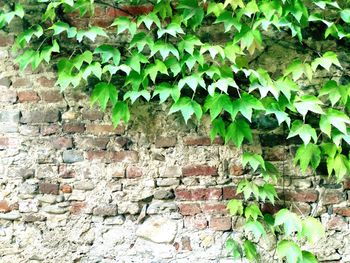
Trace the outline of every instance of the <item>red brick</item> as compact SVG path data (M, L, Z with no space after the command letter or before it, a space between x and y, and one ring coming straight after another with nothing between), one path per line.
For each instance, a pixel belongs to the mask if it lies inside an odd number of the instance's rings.
M242 199L243 197L242 193L238 194L237 195L236 188L237 187L231 186L225 186L227 187L223 187L223 198L224 200L228 200L236 198Z
M9 147L9 139L5 137L0 137L0 150L1 150L5 149Z
M71 205L70 209L69 210L72 214L76 215L80 214L84 212L86 208L86 203L84 202L73 202Z
M61 186L61 191L64 193L71 193L72 192L72 188L69 184L65 184Z
M61 149L65 149L72 148L73 146L72 138L62 137L58 137L60 138L56 138L52 139L52 144L54 148L58 150Z
M183 176L216 176L218 175L217 170L217 168L215 167L204 165L190 165L182 168L182 172Z
M40 94L41 99L46 102L50 103L59 102L63 100L63 96L62 95L59 91L55 90L51 90L47 91L42 91Z
M60 127L58 125L54 124L46 126L42 126L40 130L41 134L41 135L45 136L54 134L60 132Z
M198 214L201 213L201 209L198 203L191 203L183 204L185 203L180 203L178 206L181 214L185 216Z
M51 88L55 86L55 84L56 80L54 79L49 79L46 77L41 77L37 79L38 83L43 87Z
M211 141L209 137L203 136L189 136L184 138L184 145L189 146L208 146L212 144L213 144L217 144L221 145L224 143L222 139L219 137L215 138L213 142L214 143L211 143Z
M153 10L153 6L151 5L142 5L132 6L128 6L124 5L126 6L121 6L119 9L111 7L107 8L106 14L108 17L115 18L121 16L129 16L129 15L133 16L137 16L149 13Z
M11 210L7 201L3 200L1 201L0 202L0 213L6 213L11 211Z
M337 216L334 217L328 221L327 226L328 229L332 230L336 230L343 231L345 229L347 229L348 225L343 217Z
M279 195L282 200L284 199L287 201L306 202L316 202L318 198L318 193L316 190L308 189L310 190L305 189L301 190L299 189L295 189L297 190L292 190L278 191L280 192Z
M103 113L103 112L96 110L87 110L82 112L82 118L85 120L89 120L93 121L96 120L100 120L102 119L104 114Z
M216 231L227 231L231 229L232 227L232 222L231 217L212 217L209 221L209 227L212 229Z
M39 189L40 193L47 194L51 194L58 195L59 193L59 184L47 183L40 183L39 185Z
M202 215L197 215L195 216L188 216L184 217L184 224L185 228L192 228L200 230L207 228L208 224L207 219Z
M221 199L222 195L222 189L220 188L196 188L198 189L193 189L189 190L185 189L176 189L175 194L177 199L180 200L198 201L201 200L217 200Z
M281 205L276 204L274 205L270 203L262 203L260 208L263 214L264 213L269 213L269 214L273 215L283 208Z
M334 190L326 190L322 197L323 203L323 205L335 204L342 203L340 202L344 201L344 194L341 192Z
M175 191L175 195L178 200L191 200L191 194L192 194L190 190L184 189L176 189Z
M155 147L158 148L165 148L174 147L176 145L177 141L176 137L175 136L169 137L161 137L163 136L156 138Z
M242 165L240 164L232 164L230 167L229 172L230 170L230 175L239 176L243 175L245 172Z
M85 130L84 124L80 123L67 123L63 124L63 132L68 133L83 133Z
M132 166L128 166L126 170L126 174L127 178L133 179L135 178L142 177L142 169L140 167Z
M219 214L226 215L228 211L227 210L227 205L223 203L205 203L201 205L201 206L203 213L212 214Z
M333 208L333 212L336 214L347 217L350 217L350 207L336 207L338 208Z
M137 152L133 151L123 151L117 152L97 151L89 151L88 153L87 151L87 156L88 160L99 160L103 162L109 163L114 162L128 162L133 163L138 162L139 158Z
M12 85L12 86L16 88L19 87L23 87L30 86L31 84L31 82L27 79L29 78L22 78L15 80Z
M26 91L22 91L18 92L18 99L20 103L27 102L36 102L40 100L39 96L38 96L37 92L36 92L32 90L28 90Z
M120 135L124 133L125 131L125 127L122 125L120 125L115 128L111 125L105 124L87 124L86 127L86 132L89 133L96 135L105 134L115 134Z

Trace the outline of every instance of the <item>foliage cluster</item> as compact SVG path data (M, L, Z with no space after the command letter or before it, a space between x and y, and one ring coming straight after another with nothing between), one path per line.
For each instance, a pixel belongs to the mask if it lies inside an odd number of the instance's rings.
M189 119L201 121L203 114L209 114L212 122L211 139L219 135L227 142L241 148L243 142L253 142L252 125L259 115L271 116L290 133L287 138L297 137L301 140L295 156L295 164L299 164L303 173L314 171L324 162L330 175L341 181L349 172L350 119L348 115L350 108L350 84L339 83L331 78L323 83L317 91L306 89L300 85L300 80L311 83L318 71L344 70L335 52L330 50L320 53L313 51L314 57L307 61L295 60L278 76L272 77L264 67L250 67L249 59L264 46L264 35L269 34L288 34L297 40L300 46L305 47L304 38L313 27L324 37L334 41L346 41L350 36L350 10L347 3L330 0L227 0L223 1L201 0L153 0L153 12L135 17L118 16L107 30L93 25L84 28L77 28L65 20L67 14L78 12L80 16L92 16L98 1L88 0L36 0L46 9L39 22L31 25L17 36L14 49L22 53L16 57L21 70L30 66L35 70L42 62L57 64L58 76L57 85L63 90L93 81L95 85L91 95L91 102L100 104L102 111L111 108L112 121L116 126L123 120L126 124L130 118L129 106L138 100L157 100L161 103L171 103L169 114L180 111L186 123ZM244 216L246 239L241 241L227 240L227 248L235 259L244 257L251 261L259 261L257 245L260 238L271 232L278 240L276 251L279 258L289 263L303 263L318 262L310 252L301 250L298 242L305 240L314 243L324 234L322 225L312 217L302 218L287 209L282 209L276 215L262 214L259 203L269 202L274 204L278 197L274 185L279 175L278 169L259 154L247 152L243 155L242 165L251 167L252 175L241 181L238 186L238 193L243 193L244 200L231 200L227 206L231 215ZM0 11L0 28L5 27L15 17L25 18L25 10L20 4L14 4L6 11ZM227 36L224 43L214 43L209 39L202 38L199 33L210 24ZM129 40L123 48L111 41L111 34L127 34ZM103 37L108 44L100 45L93 49L91 43ZM62 52L67 43L78 48ZM119 9L124 1L115 1L112 5Z

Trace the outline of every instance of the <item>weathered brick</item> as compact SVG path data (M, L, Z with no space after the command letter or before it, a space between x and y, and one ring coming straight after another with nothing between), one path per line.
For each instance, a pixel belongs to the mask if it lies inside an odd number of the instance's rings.
M200 230L207 228L208 224L208 222L204 215L197 215L195 216L188 216L184 217L184 224L185 228L189 229L192 228Z
M331 189L330 190L326 190L322 197L323 203L323 205L336 204L340 203L345 200L345 197L343 193L342 192Z
M111 164L107 166L107 173L111 175L114 178L124 178L125 176L125 169L124 167L117 164Z
M60 126L56 125L58 124L53 124L51 125L43 125L40 129L40 131L41 135L45 136L54 134L60 132Z
M167 167L163 167L165 168L161 169L160 174L161 177L181 177L182 175L182 171L181 167L177 166L169 166Z
M66 111L68 112L64 112L62 115L62 120L66 121L70 121L77 120L79 118L80 114L79 112L73 111Z
M188 165L190 166L183 167L182 170L182 175L185 176L216 176L218 175L217 168L215 167L204 165Z
M99 205L93 209L93 215L100 216L116 216L117 214L117 205L113 204L102 204L100 205Z
M63 161L66 163L71 163L80 162L84 160L84 157L82 152L77 150L67 150L63 152Z
M70 213L74 215L78 215L84 212L85 211L87 206L85 202L74 202L70 205L72 206L69 208Z
M9 145L9 139L6 137L0 137L0 150L6 149Z
M13 83L12 86L16 88L21 87L27 87L32 85L31 81L27 78L18 78L20 79L16 79Z
M23 215L23 221L29 223L31 223L40 221L44 221L48 218L46 216L38 214L27 214Z
M23 111L22 112L21 123L53 123L58 121L59 119L59 115L60 113L58 109L41 109L43 110Z
M217 231L226 231L230 230L232 226L232 222L231 217L227 217L229 216L225 217L214 217L210 218L209 223L209 227L214 230Z
M306 216L310 214L311 210L311 208L310 204L306 203L302 203L298 202L299 203L293 202L293 204L288 204L288 207L291 207L291 211L297 214L302 216Z
M133 151L122 151L118 152L98 151L89 151L88 153L87 151L87 156L88 160L99 160L106 163L117 162L126 162L133 163L138 162L139 158L137 152Z
M55 86L55 84L56 80L54 79L50 79L46 77L39 77L37 80L37 81L42 87L51 88Z
M175 190L175 195L178 200L187 200L191 201L208 200L217 200L221 199L222 195L222 189L220 188L205 188L189 189L179 189L179 188Z
M242 199L243 197L242 193L238 194L237 195L236 189L237 191L236 187L232 186L226 186L224 187L223 188L223 198L224 200L228 200L236 198Z
M36 102L40 100L40 99L36 91L30 90L26 90L24 91L19 91L18 94L18 99L20 103L29 102Z
M350 179L346 179L343 184L344 190L350 190Z
M270 203L262 203L260 207L260 208L263 213L268 213L272 215L273 215L283 208L281 205L277 204L274 205Z
M59 102L63 100L63 97L61 93L57 90L50 90L46 91L41 91L40 94L41 100L42 100L48 103L52 103Z
M11 211L10 207L7 201L5 200L1 200L0 203L0 213L6 213Z
M21 144L22 140L20 138L16 137L0 137L0 150L15 148L18 148Z
M0 111L0 122L11 123L17 123L19 122L20 112L19 110L2 110L4 111Z
M86 110L82 112L82 118L85 120L95 121L96 120L100 120L102 119L104 114L103 113L103 112L96 110Z
M120 135L124 133L125 131L125 127L122 125L120 125L115 128L111 125L107 124L87 124L86 127L86 132L89 133L96 135L109 134L115 134Z
M309 190L307 189L299 190L301 189L294 189L296 190L291 190L279 191L279 195L281 199L285 199L287 201L306 202L313 202L317 201L318 197L318 191L310 189Z
M62 185L61 186L61 191L64 193L71 193L72 191L72 186L71 186L68 184L64 184Z
M68 133L83 133L85 131L85 127L84 124L80 123L64 123L63 126L63 132Z
M61 137L57 138L51 139L52 140L52 144L55 150L56 149L68 149L73 147L73 145L72 138L66 137Z
M61 178L68 179L75 178L76 176L76 172L74 168L75 167L64 165L60 165L59 168L59 175Z
M201 213L201 209L199 204L197 203L180 203L179 205L178 203L179 210L182 215L186 216L191 215L195 215Z
M0 103L15 103L17 100L17 95L16 91L15 91L3 86L0 86L0 95L1 93L0 99Z
M339 216L336 216L334 217L328 221L327 226L328 229L331 230L337 230L341 231L348 228L348 225L344 218Z
M176 145L177 141L177 140L175 136L171 136L173 137L157 137L155 143L155 147L158 148L165 148L174 147Z
M11 46L14 42L14 37L11 35L7 34L3 32L1 32L0 37L0 47L2 47Z
M230 175L239 176L243 175L245 172L245 171L242 165L241 164L237 164L233 163L234 164L231 164L229 169Z
M76 148L86 150L96 150L94 149L101 150L105 150L110 139L107 137L97 137L99 138L91 137L79 137L75 140Z
M205 203L201 205L201 210L202 208L203 213L212 214L217 214L226 215L228 211L227 209L227 205L225 203L221 203L218 202L214 203Z
M140 167L134 166L128 166L126 170L126 174L127 178L133 179L134 178L142 177L142 169Z
M53 183L40 183L39 185L39 189L40 193L45 194L49 194L58 195L59 193L59 184Z
M335 207L334 209L333 207L333 212L336 214L347 217L350 217L350 207Z
M205 136L188 136L183 139L183 141L184 145L189 146L208 146L212 144L216 144L221 145L224 143L222 139L219 137L215 138L213 142L211 142L210 138Z

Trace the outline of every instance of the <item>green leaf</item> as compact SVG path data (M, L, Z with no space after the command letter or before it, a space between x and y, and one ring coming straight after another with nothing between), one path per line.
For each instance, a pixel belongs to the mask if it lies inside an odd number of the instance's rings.
M231 216L240 215L244 214L243 213L243 204L241 200L233 199L229 201L227 205L227 209L228 209Z
M132 104L140 97L142 97L148 101L149 101L151 97L149 92L146 90L138 91L132 90L134 91L129 91L124 94L123 100L126 101L129 97L131 101L131 105Z
M174 103L170 109L169 114L171 114L175 112L180 111L182 114L186 123L193 114L195 114L198 120L200 120L202 116L202 109L201 107L196 101L192 100L188 97L181 97L178 101Z
M302 262L305 263L318 263L318 262L315 256L311 253L307 251L302 251Z
M210 132L210 137L212 143L218 134L223 138L225 138L226 131L225 126L225 122L220 118L216 118L218 119L212 120L212 128Z
M301 235L307 238L308 241L312 244L314 244L319 241L319 239L325 236L325 231L323 226L320 221L312 217L308 217L302 221L302 228Z
M300 248L295 242L287 240L283 240L279 242L277 246L277 254L281 259L285 258L287 262L288 263L299 263L302 259L302 253Z
M195 46L199 46L203 45L203 44L197 36L193 35L188 35L186 34L183 39L183 40L179 42L178 47L179 50L183 55L184 51L185 51L191 55L193 55L194 50Z
M295 232L301 232L302 230L302 223L299 217L294 213L286 209L282 209L276 213L275 218L275 226L283 225L285 233L288 236Z
M257 253L256 247L251 241L247 240L245 240L243 244L245 255L247 259L251 261L256 260L259 258L258 251Z
M256 239L260 239L261 236L265 236L266 234L266 232L262 224L258 221L249 220L245 223L244 228L246 232L252 232L254 236Z
M251 218L255 221L257 220L258 216L264 217L263 216L259 208L256 204L252 204L248 206L245 209L245 217L248 221L249 218Z
M135 22L131 21L130 18L129 18L125 16L120 16L116 18L112 24L111 27L116 26L118 27L117 32L117 34L120 34L127 30L128 30L132 37L133 36L134 36L137 30L137 26Z
M208 86L208 93L211 95L213 95L215 91L215 89L218 89L227 94L228 92L228 87L233 87L237 89L239 89L238 85L236 83L233 78L220 78L218 81L214 82Z
M171 54L174 55L179 61L179 53L177 49L172 44L161 41L157 41L151 48L151 52L150 56L154 56L158 51L161 54L163 61Z
M170 23L167 27L166 29L159 29L157 33L159 39L160 38L165 34L168 34L174 37L177 37L178 34L185 34L185 33L181 27L180 24L176 23Z
M119 65L120 60L121 56L120 51L116 48L109 45L101 45L95 49L94 54L100 54L102 59L102 63L106 63L109 62L110 59L113 59L114 65Z
M233 259L238 259L242 257L243 253L242 249L238 242L230 238L226 242L226 249L230 252L232 253Z
M92 27L91 27L87 30L81 30L77 32L76 37L77 41L80 42L82 41L84 37L90 39L93 43L98 35L99 36L108 37L104 30L103 29L99 27L94 26Z
M156 79L156 78L158 74L159 73L163 74L168 75L167 68L165 64L161 61L157 59L154 64L151 64L147 66L145 70L145 74L144 77L146 77L149 75L154 84Z
M27 68L27 66L31 63L32 63L34 57L37 52L31 49L28 49L24 51L24 53L16 58L16 63L20 64L19 65L19 69L22 71Z
M159 94L160 104L163 103L171 96L175 102L180 98L180 91L177 86L172 86L168 83L163 82L158 85L156 85L153 95L154 98L157 94L158 96Z
M335 178L336 177L338 181L341 181L346 175L350 173L350 162L348 158L345 155L338 153L334 158L330 157L327 158L327 167L328 173L330 176L334 169Z
M259 190L258 186L254 183L247 180L243 180L238 184L237 191L238 194L243 192L244 196L244 199L247 200L251 197L252 193L255 197L257 201L259 198Z
M198 85L205 89L206 87L206 85L203 78L198 74L194 73L193 75L187 76L182 79L178 82L178 86L181 91L185 85L189 86L195 93L196 90Z
M149 62L147 58L142 54L135 51L134 51L130 57L126 60L126 65L127 65L135 71L140 74L141 70L141 63L143 63L145 64Z
M344 22L349 23L350 23L350 9L345 9L340 12L340 16Z
M287 75L292 74L292 78L294 82L295 81L299 79L304 75L311 81L312 77L312 73L310 65L306 63L302 63L300 59L296 59L288 66L284 73L284 76L289 76Z
M262 103L258 99L251 95L247 93L242 93L240 98L232 102L233 110L234 113L235 111L236 115L239 111L250 123L251 121L252 114L254 109L257 110L263 110L265 109ZM235 116L235 113L231 115Z
M87 80L90 75L92 74L98 78L99 79L101 79L102 73L102 71L101 64L97 62L92 62L91 64L86 67L86 68L81 71L82 75L82 78L85 80Z
M254 141L253 140L252 133L250 128L247 122L243 120L237 119L234 121L228 126L227 131L225 137L225 143L227 143L232 140L236 146L237 147L239 148L242 144L244 139L248 140L250 142Z
M109 100L111 101L113 106L115 105L118 99L118 93L115 86L111 84L103 82L101 82L96 85L95 86L91 96L91 103L93 104L97 102L99 102L100 105L102 110L105 111L107 104Z
M312 70L315 71L319 65L321 66L328 71L329 71L330 68L332 64L342 68L336 54L334 52L328 51L322 57L318 58L315 59L311 64Z
M208 95L207 97L203 108L204 112L207 112L209 110L212 122L224 109L227 113L232 113L232 103L230 97L228 96L229 95L216 93L212 96Z
M117 127L121 120L123 120L127 124L130 118L130 114L129 109L127 103L123 102L117 102L114 106L112 113L112 120L114 127Z
M250 165L253 169L253 171L257 171L256 170L260 165L261 167L261 168L265 170L265 163L261 155L247 152L246 152L243 154L242 163L244 169L249 162Z
M321 156L321 152L318 146L314 144L310 143L306 145L301 145L298 149L295 156L294 163L298 163L299 162L301 170L305 173L306 170L310 163L311 167L315 170L318 166L320 164Z
M346 114L341 111L333 109L327 109L326 114L321 116L320 123L320 127L321 131L331 137L331 126L333 126L339 130L341 132L346 135L347 133L347 129L346 124L350 124L350 119Z
M161 27L161 23L158 17L155 13L152 12L146 15L140 16L137 21L137 27L139 27L143 22L144 24L149 31L154 23L159 29Z
M271 203L274 204L275 198L279 197L278 196L275 187L273 185L266 183L261 187L259 188L259 192L260 198L264 203L267 197Z
M236 18L238 17L234 17L232 12L226 11L224 11L219 15L214 23L215 24L219 23L223 23L224 25L225 33L231 30L232 26L236 28L236 30L240 31L242 26L242 25L238 19Z
M323 105L323 103L313 95L304 95L296 100L296 102L294 102L294 106L295 106L297 110L303 117L305 120L305 117L309 110L310 111L319 114L324 114L324 112L320 106L318 105Z
M130 43L129 49L134 48L132 47L137 46L138 50L138 52L142 52L143 51L145 46L147 45L149 49L152 49L154 42L152 38L144 32L142 32L135 34Z
M316 130L309 125L310 124L305 124L301 121L299 120L295 120L292 124L292 126L290 130L290 132L287 138L288 139L298 135L303 141L306 146L310 141L311 139L312 138L316 144L317 142L317 137Z

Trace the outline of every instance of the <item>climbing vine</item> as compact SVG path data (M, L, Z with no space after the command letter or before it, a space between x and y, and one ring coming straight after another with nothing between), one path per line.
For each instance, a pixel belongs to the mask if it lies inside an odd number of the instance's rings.
M171 105L168 114L179 112L187 123L190 119L199 122L204 114L209 114L212 126L210 134L211 139L221 136L227 144L233 143L238 148L244 143L253 143L253 126L259 116L271 116L289 132L286 139L297 137L299 142L294 161L304 173L317 170L321 163L325 163L329 176L341 180L350 173L349 149L350 141L349 115L350 107L350 84L341 83L330 77L315 90L305 88L319 72L344 69L333 50L315 51L305 43L305 37L312 37L311 30L316 29L317 37L347 44L350 37L350 10L348 2L327 0L322 1L282 0L239 0L211 1L180 0L128 1L132 4L150 4L154 7L147 14L133 15L123 8L124 1L62 0L37 0L30 3L43 10L42 16L27 20L26 6L9 1L0 12L0 28L5 29L12 20L20 18L26 21L24 31L17 36L13 47L20 70L25 70L30 65L34 71L41 64L49 63L57 68L58 76L57 85L63 90L80 86L92 86L91 104L98 103L103 111L110 110L113 124L117 126L122 120L126 124L130 119L129 106L139 100L147 101L154 100ZM324 234L324 229L317 219L310 217L301 217L285 208L273 215L260 211L260 204L268 202L274 205L278 197L275 187L279 174L278 169L259 154L252 152L244 152L242 162L244 167L250 167L251 175L238 183L237 192L244 198L231 200L227 205L231 215L244 217L245 240L228 239L226 246L234 259L245 258L252 262L259 261L258 240L271 232L277 239L276 255L282 260L289 263L305 263L318 262L312 253L302 250L300 244L305 241L315 244ZM281 75L270 76L268 69L259 66L253 67L250 62L265 46L264 40L271 34L277 35L282 34L295 40L294 44L306 49L310 49L313 56L305 60L297 59L281 70ZM107 29L90 24L81 27L74 25L72 18L93 17L96 5L107 5L124 12L127 16L118 16ZM209 38L201 37L200 32L210 25L224 36L221 42L215 43ZM115 38L123 38L125 43L121 44Z

